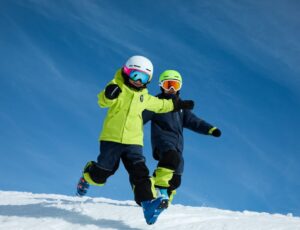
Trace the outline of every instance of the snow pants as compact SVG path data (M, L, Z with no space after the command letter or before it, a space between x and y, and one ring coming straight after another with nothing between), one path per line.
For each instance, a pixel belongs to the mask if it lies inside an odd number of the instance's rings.
M139 145L128 145L114 142L104 141L100 141L100 153L97 159L97 162L93 162L90 166L85 169L85 173L89 172L88 173L91 179L95 184L102 185L106 182L107 178L115 173L119 166L120 161L121 159L125 167L129 174L130 181L133 188L135 201L140 205L140 202L154 199L154 185L149 175L149 171L145 163L145 158L143 155L143 147Z
M176 192L176 189L180 186L181 182L181 176L183 172L184 166L184 160L182 156L182 153L176 150L171 149L166 151L160 151L159 149L155 149L153 153L153 155L154 159L158 160L157 168L155 170L153 174L154 179L155 183L155 187L162 188L167 188L167 189L171 202Z

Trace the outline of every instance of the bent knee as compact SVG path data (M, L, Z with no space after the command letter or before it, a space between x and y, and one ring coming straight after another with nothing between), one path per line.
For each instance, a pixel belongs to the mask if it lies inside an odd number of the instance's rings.
M113 175L113 171L106 170L100 167L94 162L92 161L93 162L89 162L85 168L84 173L84 177L89 183L99 185L103 185L106 181L109 176ZM90 183L93 182L95 183Z
M168 168L169 169L174 170L178 168L181 161L181 156L179 152L174 150L171 150L161 153L158 165L160 167Z

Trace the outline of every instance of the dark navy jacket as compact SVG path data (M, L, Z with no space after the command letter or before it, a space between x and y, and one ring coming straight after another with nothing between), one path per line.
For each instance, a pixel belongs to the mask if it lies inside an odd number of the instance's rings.
M160 152L164 152L170 150L174 150L178 151L182 153L184 145L183 134L183 128L187 128L198 133L203 134L208 134L209 130L213 127L212 125L199 118L193 113L189 110L181 110L177 112L171 112L160 114L145 110L143 113L143 120L144 124L151 120L151 140L153 152L157 150ZM173 96L160 93L157 97L161 98L165 98L169 99Z

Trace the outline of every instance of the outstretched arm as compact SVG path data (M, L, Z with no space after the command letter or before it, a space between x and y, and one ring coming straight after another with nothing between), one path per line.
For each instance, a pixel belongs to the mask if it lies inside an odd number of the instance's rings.
M196 116L196 115L189 110L184 110L183 126L198 133L204 134L207 135L212 135L216 137L222 136L221 135L221 131L217 128Z
M145 109L156 113L164 113L169 112L174 110L174 105L172 101L173 100L161 99L160 99L156 97L149 94L148 94L146 98L145 97L145 102L146 104Z
M152 111L156 113L164 113L174 111L178 111L182 109L191 110L194 108L194 103L192 100L188 100L168 99L162 99L155 97L151 95L148 95L147 100L147 104L146 109Z

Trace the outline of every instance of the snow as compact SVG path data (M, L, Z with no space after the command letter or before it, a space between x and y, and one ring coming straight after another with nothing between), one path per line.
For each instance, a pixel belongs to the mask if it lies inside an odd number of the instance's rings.
M133 230L144 229L175 229L182 230L186 229L209 230L300 230L300 217L294 217L290 214L286 215L251 212L247 211L241 212L237 212L205 207L194 207L179 205L171 205L166 211L162 213L155 225L151 226L147 225L143 217L142 208L138 206L132 201L120 201L103 198L98 198L84 197L82 198L69 196L49 194L35 194L22 192L0 191L0 229L11 230L28 230L53 229L58 230L62 229L91 230L129 229Z

